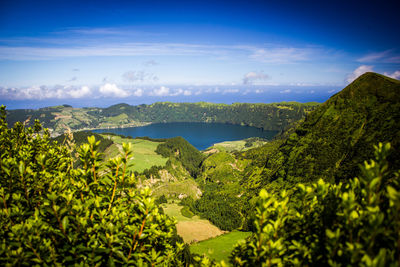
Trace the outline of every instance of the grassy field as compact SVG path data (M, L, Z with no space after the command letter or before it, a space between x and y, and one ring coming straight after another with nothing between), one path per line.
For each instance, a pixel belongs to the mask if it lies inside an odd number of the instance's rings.
M218 236L224 233L220 229L209 222L208 220L202 219L198 216L193 216L192 218L188 218L183 216L180 211L183 208L177 204L162 204L165 213L172 217L176 218L178 222L176 226L178 235L182 237L185 243L190 243L208 239Z
M234 232L227 233L211 239L202 241L191 245L190 248L191 252L196 254L205 255L218 261L224 260L226 264L229 260L229 256L235 244L240 241L245 239L246 237L250 236L251 232L246 232L232 231Z
M251 146L247 147L245 146L246 142L246 139L243 140L233 141L227 141L214 144L213 146L207 149L208 150L216 149L217 150L223 152L243 151L245 151L251 148L253 148L261 146L268 142L259 140L252 142Z
M162 195L164 195L169 199L173 198L177 198L181 193L187 195L185 196L190 196L195 199L197 199L200 197L201 193L195 180L193 179L185 179L185 180L173 182L167 182L163 183L159 186L152 189L154 197L158 197Z
M132 143L133 147L133 161L132 159L133 166L127 170L129 171L138 171L139 173L155 165L158 166L164 166L168 159L163 157L155 152L156 149L160 142L156 142L140 139L135 139L123 138L119 136L101 135L105 138L111 138L114 142L116 144L111 146L105 151L106 159L116 157L122 149L122 143Z

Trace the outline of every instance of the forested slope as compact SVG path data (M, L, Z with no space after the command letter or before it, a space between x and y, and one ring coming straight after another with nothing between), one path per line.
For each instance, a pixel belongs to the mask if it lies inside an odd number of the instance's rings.
M390 167L390 171L399 169L400 161L400 82L375 73L366 73L352 83L308 115L303 122L294 128L289 136L282 135L283 139L274 140L261 147L238 153L231 153L235 160L229 157L219 157L220 161L216 166L231 166L233 162L243 168L225 168L224 171L231 171L224 177L235 177L232 183L224 183L222 179L217 179L213 177L215 170L207 168L206 164L209 160L204 161L202 168L202 179L207 181L209 190L205 195L212 194L212 199L231 205L247 207L249 200L254 198L262 188L266 188L270 192L279 192L283 189L291 189L298 183L309 183L314 182L321 178L328 182L346 181L360 174L360 165L374 154L374 145L380 142L393 144L387 159ZM241 210L244 217L248 217L248 208ZM234 199L227 202L227 194ZM223 213L232 211L220 210L223 218ZM214 217L215 221L224 221Z
M102 110L102 116L118 116L123 110L131 118L143 122L209 122L239 124L253 126L267 130L282 130L293 122L303 118L306 113L314 109L319 103L308 103L304 104L293 102L287 102L268 104L259 104L237 103L231 105L221 104L216 104L203 102L197 103L181 103L159 102L149 105L130 106L126 104L118 104ZM89 114L95 115L94 110Z
M281 131L294 122L303 118L309 112L317 107L319 103L307 103L303 104L294 102L287 102L267 104L258 104L236 103L231 105L221 104L215 104L202 102L196 103L180 103L161 102L148 105L144 105L133 106L126 104L117 104L104 109L98 108L73 108L67 105L36 109L29 109L11 110L7 111L7 121L10 126L19 121L24 122L28 125L32 125L35 119L39 119L43 123L44 127L50 128L54 135L63 133L67 129L76 130L100 128L138 126L150 123L183 122L191 122L226 123L252 126L268 130L274 130Z
M373 153L373 144L380 142L391 142L394 149L389 158L392 167L399 166L400 155L399 151L400 139L400 81L396 80L374 73L366 73L311 113L289 138L280 148L285 158L282 165L284 172L280 173L288 180L315 180L322 176L331 181L353 177L358 174L359 165Z

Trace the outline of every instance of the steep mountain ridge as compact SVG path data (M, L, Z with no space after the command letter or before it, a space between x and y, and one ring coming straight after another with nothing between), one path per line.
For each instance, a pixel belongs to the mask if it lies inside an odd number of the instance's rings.
M222 228L231 230L238 226L243 230L252 229L252 225L248 223L252 215L254 204L261 189L265 188L270 193L280 193L284 189L292 189L299 183L308 184L316 181L321 178L330 182L345 181L360 175L360 164L374 157L374 144L390 142L392 146L388 159L390 176L392 171L400 169L400 82L374 73L366 73L307 115L305 119L280 138L269 142L265 145L242 152L229 153L232 157L224 156L222 152L214 154L203 162L201 179L206 182L201 185L204 192L203 198L197 201L195 206L198 212ZM231 178L223 180L215 178L215 174ZM234 219L235 223L225 224L227 217ZM230 167L236 161L241 163L240 168Z
M313 181L322 178L331 181L346 179L356 176L359 170L359 164L373 155L373 146L379 142L391 142L394 149L389 158L389 162L393 168L398 168L400 156L399 152L400 144L400 81L396 80L374 73L366 73L324 103L315 110L309 113L305 119L276 150L270 151L270 157L267 158L262 175L264 185L276 180L284 180L291 183Z

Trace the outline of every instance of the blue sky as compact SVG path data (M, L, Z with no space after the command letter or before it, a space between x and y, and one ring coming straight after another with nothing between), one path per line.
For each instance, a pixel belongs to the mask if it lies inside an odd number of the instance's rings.
M359 75L367 71L373 71L400 79L400 48L399 21L395 1L245 1L14 1L2 0L0 4L0 101L10 108L35 107L66 103L76 106L105 106L121 102L136 104L167 100L172 101L208 101L229 103L234 102L323 101L346 85Z

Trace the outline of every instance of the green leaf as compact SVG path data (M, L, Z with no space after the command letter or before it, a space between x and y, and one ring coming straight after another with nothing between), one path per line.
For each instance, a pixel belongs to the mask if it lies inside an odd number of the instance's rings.
M269 196L268 192L264 189L262 189L259 194L259 196L263 199L267 199Z
M335 233L330 230L331 229L327 229L325 230L326 236L330 239L336 238L335 237Z
M68 226L69 222L68 216L65 216L62 221L62 225L64 230L67 231Z
M350 218L354 220L358 218L359 216L359 214L354 210L353 210L350 215Z
M374 190L376 186L381 180L381 179L382 178L379 177L375 178L370 182L369 187L370 189Z
M388 187L387 185L387 191L388 195L391 200L396 200L398 198L399 194L396 189L389 185Z
M22 177L25 173L25 163L22 161L20 161L19 164L19 172Z

